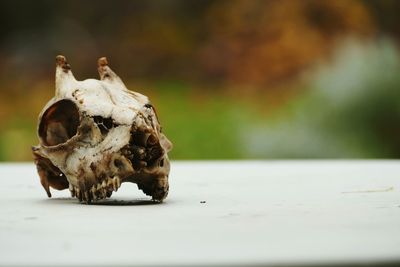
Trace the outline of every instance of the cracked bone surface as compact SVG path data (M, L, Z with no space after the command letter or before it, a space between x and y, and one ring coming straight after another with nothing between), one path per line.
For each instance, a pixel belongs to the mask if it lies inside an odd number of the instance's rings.
M50 188L61 190L69 188L72 197L76 197L82 202L88 203L109 197L125 182L133 182L147 195L151 196L154 201L161 201L167 197L169 187L168 180L170 165L167 153L172 149L172 144L162 132L155 109L144 95L128 90L120 78L110 69L106 58L101 58L97 61L100 80L92 79L77 82L72 73L71 68L64 56L56 56L56 84L55 96L46 105L39 116L38 129L39 145L32 147L34 157L41 183L50 198L51 196Z

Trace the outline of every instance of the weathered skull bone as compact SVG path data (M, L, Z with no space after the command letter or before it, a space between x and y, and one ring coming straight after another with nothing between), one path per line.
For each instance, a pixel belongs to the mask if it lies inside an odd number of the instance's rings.
M71 69L64 56L56 56L56 84L55 97L48 102L39 116L38 133L40 144L32 148L40 180L49 197L51 197L50 187L60 190L69 188L72 196L77 197L80 201L89 202L110 197L113 191L117 191L122 182L133 182L146 194L151 196L153 200L161 201L167 196L169 187L168 180L170 165L167 153L171 150L172 144L162 132L155 110L146 96L135 92L129 91L119 77L109 68L106 58L99 58L98 63L98 69L101 80L89 79L82 81L77 81L72 74Z

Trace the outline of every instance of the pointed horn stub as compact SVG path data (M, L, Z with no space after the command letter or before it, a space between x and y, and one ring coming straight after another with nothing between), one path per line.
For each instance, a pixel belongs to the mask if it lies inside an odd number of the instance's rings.
M98 59L98 65L99 67L103 67L108 65L108 61L106 57L102 57Z
M55 93L56 97L63 97L72 89L70 84L76 81L72 73L71 68L66 59L64 55L60 55L56 56L56 89Z
M117 77L119 77L109 68L108 63L108 61L106 57L102 57L98 59L98 70L100 77L101 80L108 80L112 81Z
M106 81L107 81L119 84L125 88L126 88L124 84L120 78L114 73L108 65L108 61L106 57L102 57L98 59L98 69L99 75L101 80Z
M66 73L71 70L71 66L68 63L65 57L66 56L61 55L57 55L59 56L56 56L56 65L57 67L61 67L64 72Z

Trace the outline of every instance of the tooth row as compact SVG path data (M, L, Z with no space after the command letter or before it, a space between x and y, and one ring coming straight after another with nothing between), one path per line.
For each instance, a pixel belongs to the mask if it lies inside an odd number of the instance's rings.
M117 176L116 176L112 178L108 178L99 183L94 185L87 191L83 191L79 189L79 187L74 186L71 184L69 185L69 189L72 197L76 197L81 201L85 201L89 203L93 200L97 200L107 198L105 197L110 197L113 191L117 191L121 185L121 179Z

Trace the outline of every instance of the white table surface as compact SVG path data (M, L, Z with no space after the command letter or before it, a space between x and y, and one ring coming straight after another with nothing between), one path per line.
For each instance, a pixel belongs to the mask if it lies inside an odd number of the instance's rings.
M154 204L132 184L125 184L107 201L97 205L79 204L77 200L70 198L68 190L60 191L53 190L53 198L49 199L41 186L33 164L0 164L0 266L108 265L112 266L143 265L237 265L252 264L256 265L359 264L400 264L400 161L192 161L172 162L170 181L170 195L163 204Z

